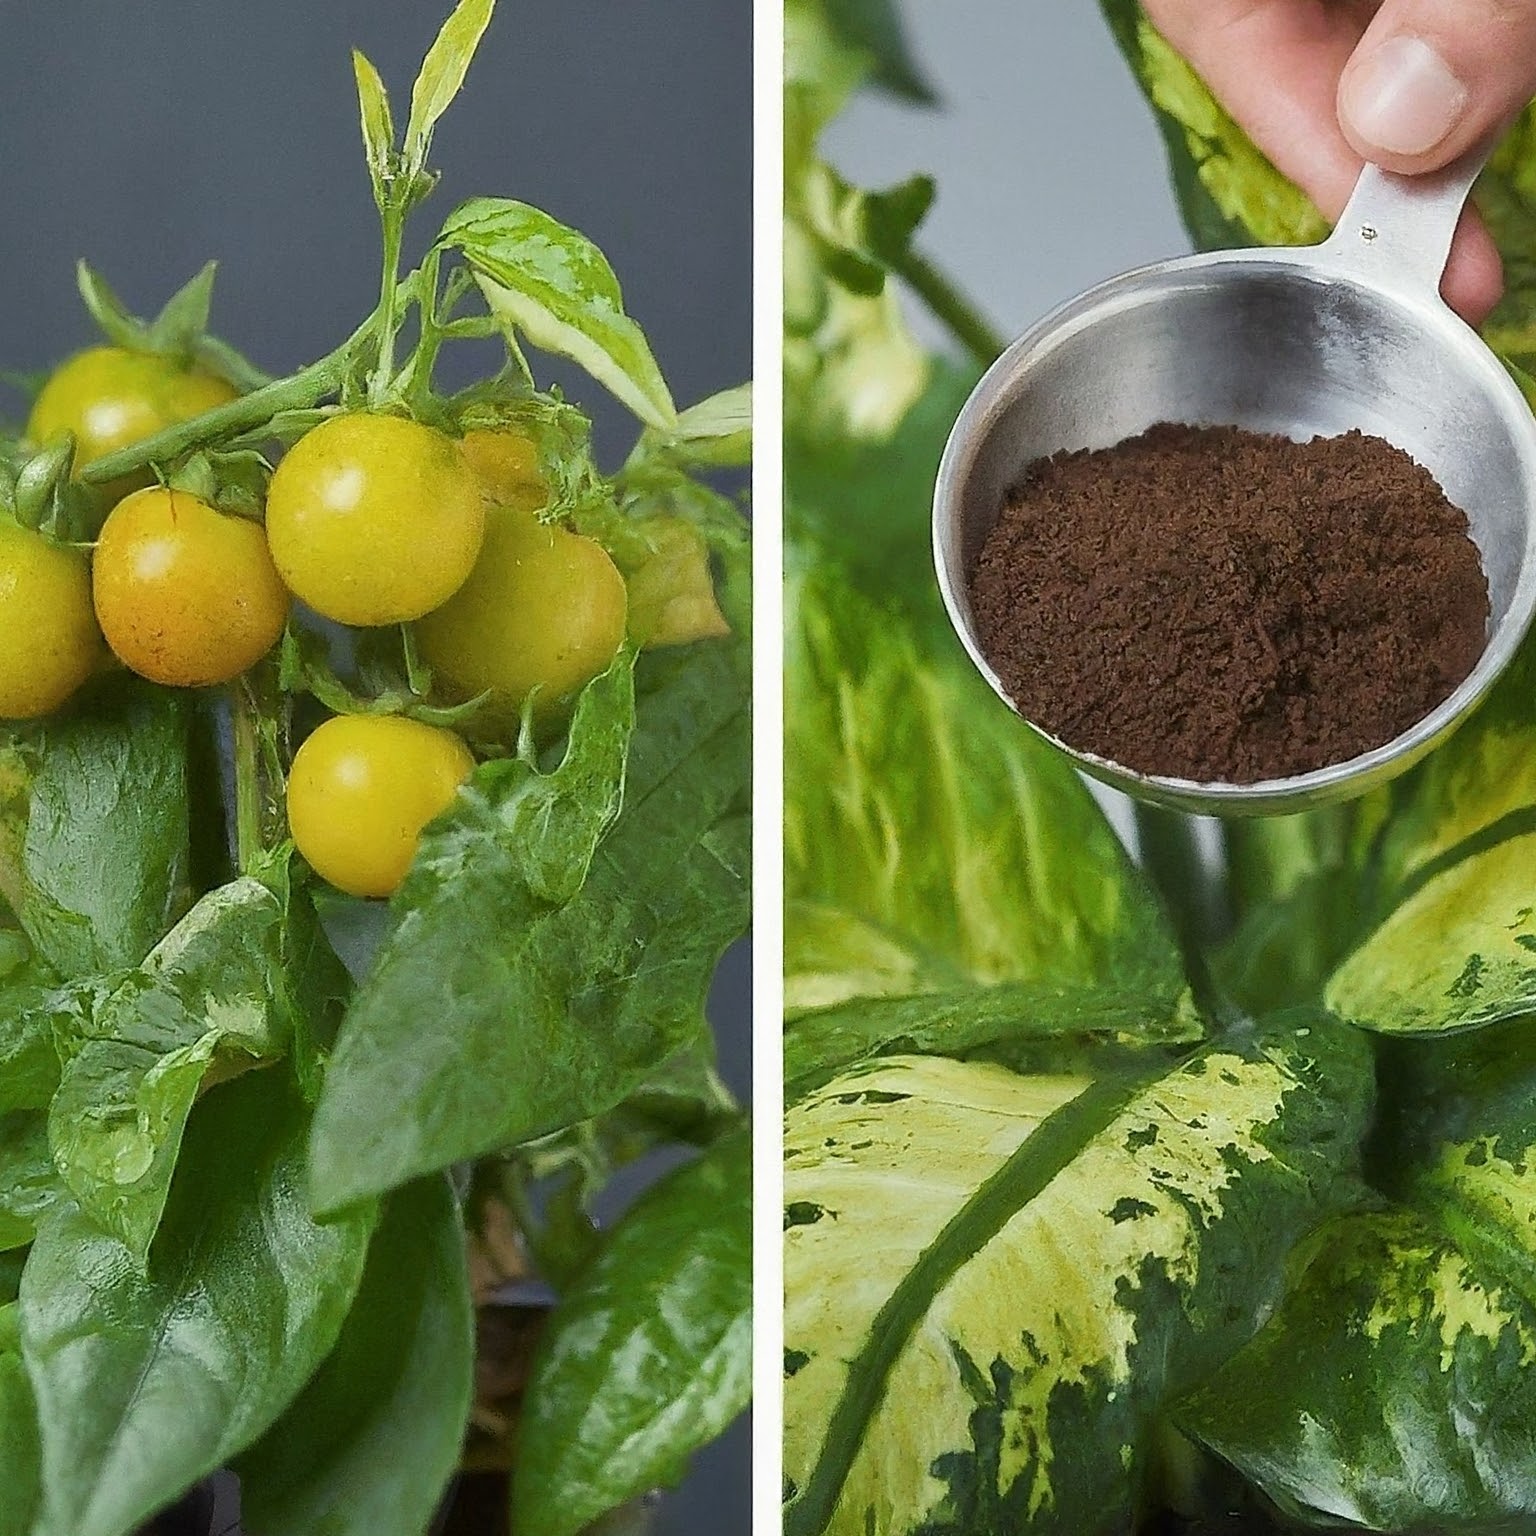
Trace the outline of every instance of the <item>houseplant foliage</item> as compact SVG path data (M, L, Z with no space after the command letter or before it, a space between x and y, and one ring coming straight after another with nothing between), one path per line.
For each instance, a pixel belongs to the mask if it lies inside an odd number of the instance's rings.
M247 1532L421 1536L460 1461L475 1374L475 1279L534 1274L557 1292L522 1402L512 1518L526 1536L564 1536L681 1472L690 1454L744 1408L748 1388L749 1190L744 1114L716 1075L704 1001L717 958L748 921L748 552L742 511L699 476L750 456L747 387L680 411L604 257L584 236L524 203L480 197L451 212L417 268L401 272L402 227L432 188L432 129L463 83L494 0L462 0L426 56L398 133L383 82L361 53L354 58L368 168L384 239L378 304L337 350L291 376L271 379L207 331L211 267L145 323L83 265L80 290L109 344L58 369L2 457L0 548L26 551L18 567L90 582L114 659L91 625L85 666L47 699L0 669L14 721L0 727L0 1532L13 1536L124 1536L219 1467L240 1473ZM254 586L221 555L201 579L134 602L154 640L109 624L104 527L159 508L251 559ZM573 358L639 418L635 451L614 474L592 461L586 415L535 381L528 350ZM341 462L393 563L381 581L325 544L325 474ZM123 443L90 442L73 391L103 387L151 375L168 394L135 397L156 420ZM611 1174L661 1147L688 1154L610 1232L590 1215ZM466 338L500 338L504 366L456 394L434 382L440 352ZM449 538L421 534L446 508L459 517L461 570L442 574ZM403 578L439 584L402 622L385 615ZM486 586L533 567L548 581L483 607ZM256 593L278 593L270 634L250 623ZM254 656L208 662L235 630ZM607 626L602 644L569 629L573 612Z
M1442 749L1387 790L1340 809L1226 827L1219 889L1162 888L1128 860L1076 776L1002 711L953 642L935 596L927 559L927 512L940 447L994 339L922 254L914 185L867 194L817 156L817 133L860 84L913 94L921 88L893 8L793 0L789 8L786 1530L815 1533L1201 1530L1203 1520L1237 1513L1245 1528L1516 1532L1536 1523L1536 649L1529 645L1486 706ZM1168 142L1174 187L1199 245L1315 240L1326 226L1308 202L1274 173L1131 3L1107 0L1104 10ZM1478 201L1505 252L1509 289L1486 334L1519 375L1529 358L1529 113L1495 156ZM924 353L904 327L895 294L903 283L952 327L964 361ZM1151 876L1167 839L1144 840Z

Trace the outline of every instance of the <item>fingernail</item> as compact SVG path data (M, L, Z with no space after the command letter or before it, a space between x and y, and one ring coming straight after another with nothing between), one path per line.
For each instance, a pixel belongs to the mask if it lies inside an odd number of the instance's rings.
M1433 45L1415 36L1397 36L1385 40L1350 70L1341 95L1340 114L1357 139L1389 154L1411 156L1428 152L1448 135L1462 116L1469 93Z

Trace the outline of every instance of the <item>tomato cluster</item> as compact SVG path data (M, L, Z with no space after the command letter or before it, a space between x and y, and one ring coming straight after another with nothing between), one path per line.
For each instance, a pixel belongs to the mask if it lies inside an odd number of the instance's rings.
M0 719L35 719L58 709L93 673L115 662L165 687L205 687L235 680L271 652L283 635L294 597L325 618L362 629L410 622L440 690L453 702L484 701L476 717L509 738L528 707L537 719L555 715L572 693L609 665L625 638L628 602L624 576L599 542L539 518L550 499L531 438L514 429L477 429L460 438L403 416L354 411L327 417L281 457L267 487L264 522L229 513L187 490L139 476L109 484L110 510L89 553L0 517L0 630L16 641L0 649ZM404 878L424 825L444 810L475 765L466 745L452 732L397 716L361 713L332 718L308 737L295 758L288 788L289 822L297 847L324 878L358 896L388 896ZM223 378L154 353L100 346L75 356L53 373L36 400L26 435L36 446L70 431L79 467L237 397Z

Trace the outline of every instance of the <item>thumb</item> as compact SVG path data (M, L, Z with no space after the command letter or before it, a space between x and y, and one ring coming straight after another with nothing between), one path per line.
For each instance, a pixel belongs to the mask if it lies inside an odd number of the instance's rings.
M1347 63L1339 82L1338 117L1345 135L1358 154L1391 170L1413 174L1445 165L1511 120L1536 91L1536 0L1385 0Z

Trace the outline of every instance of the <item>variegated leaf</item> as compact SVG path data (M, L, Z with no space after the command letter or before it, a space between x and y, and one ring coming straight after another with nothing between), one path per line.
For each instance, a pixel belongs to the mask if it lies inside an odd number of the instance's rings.
M1516 1535L1536 1523L1536 1313L1523 1294L1458 1246L1442 1227L1409 1210L1346 1218L1317 1235L1318 1257L1269 1325L1177 1410L1180 1425L1234 1464L1284 1510L1305 1520L1377 1531L1427 1530Z
M1244 1040L1207 1044L1179 1064L1143 1062L1139 1074L1115 1077L1023 1076L997 1066L918 1057L890 1058L853 1069L809 1094L788 1115L786 1131L786 1532L791 1536L848 1536L1029 1531L1081 1535L1127 1520L1147 1472L1148 1426L1167 1394L1185 1389L1249 1337L1278 1293L1283 1257L1297 1237L1352 1188L1347 1172L1371 1092L1362 1041L1313 1014L1291 1015Z
M1420 1105L1421 1137L1390 1170L1404 1205L1332 1223L1311 1244L1312 1261L1270 1324L1177 1410L1180 1423L1296 1516L1383 1531L1415 1530L1514 1535L1536 1527L1536 1112L1529 1046L1506 1038L1496 1053L1480 1048L1498 1032L1489 1031L1471 1052L1419 1045L1413 1054L1441 1056L1437 1074L1453 1089Z
M1536 1008L1536 646L1527 645L1483 708L1394 792L1392 815L1384 823L1369 857L1378 923L1332 975L1325 992L1330 1007L1353 1023L1394 1034L1442 1034L1487 1024Z

